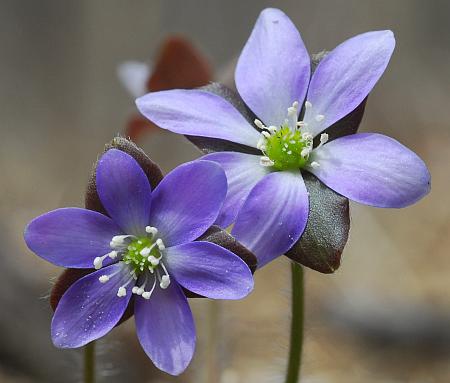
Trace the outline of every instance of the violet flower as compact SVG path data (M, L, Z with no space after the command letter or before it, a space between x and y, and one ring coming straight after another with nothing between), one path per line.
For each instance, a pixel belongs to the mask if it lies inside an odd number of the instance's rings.
M215 86L198 90L173 90L148 94L135 101L141 113L162 128L186 135L207 152L218 151L202 158L222 164L228 179L228 194L217 223L224 228L234 222L232 234L257 255L259 268L295 246L300 253L310 246L315 257L324 249L324 261L313 268L332 272L338 263L348 235L348 202L342 196L363 204L379 207L399 208L415 203L430 190L430 175L423 161L415 154L392 138L373 133L347 134L355 133L361 119L366 98L386 68L395 45L392 31L377 31L361 34L344 42L323 57L312 75L310 58L299 33L289 18L279 9L265 9L261 14L240 56L235 73L236 86L242 100L220 87ZM296 246L308 222L308 214L315 223L306 236L308 244Z
M230 251L213 243L195 240L206 232L216 219L225 198L227 187L226 177L219 165L210 161L199 161L181 165L168 174L152 191L147 175L133 157L121 150L110 149L98 160L95 183L99 199L109 216L83 208L61 208L35 218L27 227L24 235L28 247L39 256L56 265L72 268L93 268L98 270L78 280L64 293L56 309L52 322L51 333L54 344L61 348L73 348L82 346L108 333L121 319L134 295L134 311L138 338L146 353L158 368L176 376L184 371L193 356L196 340L193 318L183 288L206 297L217 299L241 299L253 289L252 273L246 263Z

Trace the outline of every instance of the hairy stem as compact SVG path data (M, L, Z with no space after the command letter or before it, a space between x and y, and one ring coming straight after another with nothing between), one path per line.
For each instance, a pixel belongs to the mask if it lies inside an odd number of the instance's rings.
M93 341L89 343L84 347L84 383L95 383L95 341Z
M303 270L301 266L293 261L291 266L292 282L292 317L290 339L290 347L288 364L285 383L296 383L299 381L301 362L303 339L304 304L304 289Z

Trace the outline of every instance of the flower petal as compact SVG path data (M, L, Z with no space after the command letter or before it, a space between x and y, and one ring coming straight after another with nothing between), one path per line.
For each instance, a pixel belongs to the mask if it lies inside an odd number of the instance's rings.
M123 297L118 297L117 292L120 286L126 284L130 277L129 269L121 263L117 263L90 274L78 280L68 289L59 302L52 321L51 332L52 340L56 347L63 348L73 348L80 347L103 336L113 328L121 318L127 307L131 296L131 287L127 287L127 295ZM103 275L112 275L107 283L101 283L98 278Z
M216 162L221 165L227 177L228 187L227 196L218 218L215 223L221 227L225 228L235 221L237 215L239 210L242 206L250 191L265 175L269 174L270 170L266 167L260 165L260 156L235 152L219 152L204 156L202 159Z
M167 247L193 241L205 232L216 220L226 195L227 183L225 173L219 165L213 162L201 160L183 164L167 174L152 194L152 208L150 218L150 224L158 229L162 240Z
M287 108L297 101L301 104L304 99L310 77L310 58L299 33L292 21L281 10L268 8L262 11L248 40L239 58L235 74L236 86L241 96L250 108L267 126L272 125L278 126L282 124L287 116Z
M199 90L170 90L150 93L136 100L136 104L140 112L151 121L163 128L179 134L217 138L255 147L260 135L232 105L224 99L207 91Z
M169 270L169 274L175 278L177 282L190 291L212 299L240 299L248 295L253 288L253 279L251 271L245 262L235 254L215 244L201 241L197 241L168 248L166 259Z
M77 268L92 268L95 257L105 255L111 251L110 244L112 237L122 233L121 229L108 217L96 212L80 208L61 208L42 215L31 221L25 229L24 238L27 245L34 253L46 260L58 266ZM105 263L110 259L106 258Z
M144 172L135 159L128 154L120 150L114 149L109 149L98 161L96 173L96 185L98 194L103 205L106 210L111 217L123 230L127 234L141 235L145 233L145 228L148 224L148 219L150 211L151 199L151 188L147 177Z
M364 204L379 207L387 207L398 208L407 206L417 201L430 191L430 175L424 162L413 152L395 140L384 135L368 133L362 133L339 138L313 151L310 159L319 163L320 167L308 169L329 187L351 200Z
M309 206L308 196L304 182L299 172L282 171L272 173L263 178L251 191L239 213L232 231L237 240L254 252L258 259L258 269L272 260L288 251L297 241L303 232L307 223Z
M149 300L139 299L135 300L135 317L137 334L140 342L144 350L156 366L160 369L172 375L179 375L186 369L192 358L195 348L196 338L195 327L192 314L186 298L176 281L172 281L166 290L157 287Z
M304 119L308 124L308 131L314 135L319 133L354 110L370 92L385 70L387 66L395 46L394 34L389 30L369 32L358 35L342 43L322 59L312 77L308 92L307 99L313 106L306 109ZM318 115L325 116L321 119L315 120Z

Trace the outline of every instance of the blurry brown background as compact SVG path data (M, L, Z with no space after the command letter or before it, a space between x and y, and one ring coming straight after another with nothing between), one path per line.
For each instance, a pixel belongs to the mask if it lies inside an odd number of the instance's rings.
M93 162L105 143L123 130L126 120L134 111L133 101L116 78L116 66L127 59L150 60L163 38L174 32L185 34L210 60L219 74L241 50L261 9L272 4L284 10L296 23L310 52L331 49L345 39L368 30L393 29L397 39L397 47L388 70L370 97L361 130L386 133L415 150L427 162L432 174L432 193L416 205L403 210L381 210L352 204L352 231L341 269L331 276L306 271L307 306L306 337L302 375L304 383L417 382L450 382L450 200L450 2L417 0L263 1L105 1L44 1L0 0L0 177L0 382L79 382L80 352L55 350L49 341L51 315L46 298L51 279L60 271L29 252L22 241L22 229L31 218L60 206L82 206L84 188ZM289 264L282 257L256 274L256 291L245 301L213 303L194 301L199 340L197 354L187 373L176 379L156 373L136 341L132 320L100 341L99 367L102 381L251 383L282 382L288 343L289 309ZM198 154L183 138L163 131L146 135L140 144L166 171Z

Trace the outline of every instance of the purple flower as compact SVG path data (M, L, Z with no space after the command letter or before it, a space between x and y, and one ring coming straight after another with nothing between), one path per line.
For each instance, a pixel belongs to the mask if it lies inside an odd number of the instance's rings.
M25 239L29 248L38 255L56 265L72 268L93 268L98 270L78 280L65 292L58 304L52 322L51 334L55 346L63 348L80 347L106 334L120 321L133 296L137 334L144 350L159 369L177 375L184 371L193 356L196 339L193 318L183 288L200 295L215 299L241 299L253 289L253 279L250 269L242 259L228 250L213 243L196 240L207 231L217 218L226 195L227 185L225 173L218 164L210 161L199 161L182 165L172 171L152 190L147 176L134 158L122 150L110 149L98 160L95 182L99 200L108 215L82 208L64 208L55 210L38 217L30 222L25 231Z
M324 243L316 253L330 246L336 248L334 256L340 255L348 233L348 206L345 199L327 212L331 199L340 197L335 192L354 201L371 206L397 208L408 206L423 197L430 190L430 175L423 161L411 151L393 139L376 133L347 134L355 133L363 113L364 101L386 68L395 45L392 31L378 31L361 34L344 42L323 57L312 75L310 58L297 29L284 13L276 9L265 9L261 14L240 56L235 73L236 87L246 106L228 91L218 87L205 90L175 90L152 93L137 99L136 103L142 114L161 127L188 136L203 149L222 152L210 154L202 158L222 164L228 179L228 194L217 223L224 227L236 222L231 233L258 256L258 266L263 266L276 257L287 252L299 239L306 227L309 213L317 226L327 219L327 226L323 233L319 230L307 237ZM326 236L341 230L341 238L335 246L327 245L333 239ZM308 193L320 195L316 201L309 201ZM322 191L321 182L334 192ZM318 185L311 173L321 181ZM217 139L215 143L205 138ZM338 224L335 216L341 217Z

